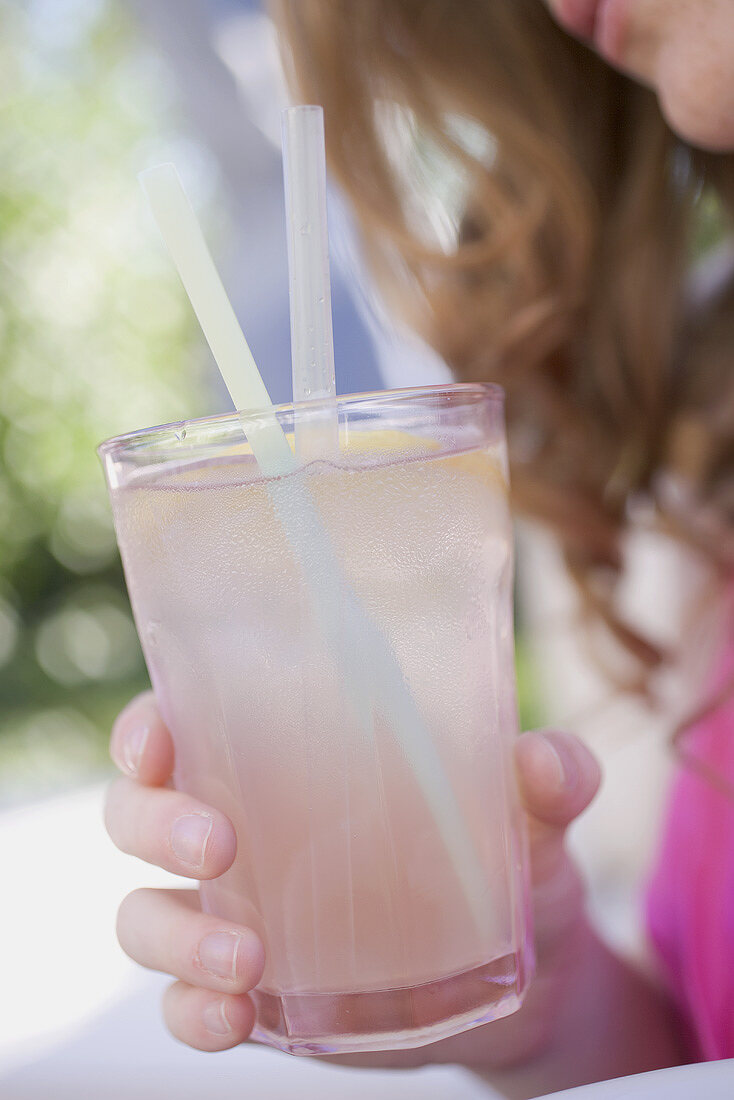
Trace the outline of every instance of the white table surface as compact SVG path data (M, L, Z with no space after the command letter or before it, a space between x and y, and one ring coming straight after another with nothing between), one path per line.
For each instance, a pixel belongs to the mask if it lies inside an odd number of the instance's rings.
M138 886L182 883L179 879L120 854L110 844L101 824L103 789L101 785L0 813L0 852L5 890L0 915L0 1095L3 1100L32 1100L53 1095L55 1100L76 1100L85 1094L99 1100L150 1100L172 1096L179 1100L243 1100L337 1100L359 1100L379 1096L385 1100L483 1100L495 1095L470 1074L451 1066L409 1072L359 1071L288 1056L254 1045L211 1056L194 1051L172 1040L161 1023L158 1002L168 979L135 966L120 950L114 935L115 911L124 894ZM562 1094L573 1100L681 1099L693 1096L719 1100L734 1098L734 1062L678 1069Z
M543 1100L731 1100L734 1096L734 1060L678 1067L616 1080L553 1094Z

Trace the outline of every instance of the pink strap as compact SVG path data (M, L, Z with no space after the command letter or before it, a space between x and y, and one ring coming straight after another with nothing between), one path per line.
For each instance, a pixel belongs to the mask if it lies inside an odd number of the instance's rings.
M703 1059L709 1060L734 1057L734 802L690 769L680 767L674 784L657 864L647 898L648 931L665 964L671 988ZM685 750L704 762L734 785L734 695L729 695L721 706L685 735ZM734 636L728 643L711 687L716 692L734 675Z

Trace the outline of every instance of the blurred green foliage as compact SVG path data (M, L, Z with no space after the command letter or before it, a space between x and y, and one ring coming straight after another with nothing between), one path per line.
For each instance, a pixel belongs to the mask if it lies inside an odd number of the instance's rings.
M540 728L546 720L538 690L538 674L534 658L529 645L526 633L517 622L515 628L515 661L519 723L521 731Z
M164 146L185 157L186 143L176 129L165 70L138 40L125 9L110 0L0 0L0 428L0 800L53 787L69 773L77 777L104 760L110 722L120 704L148 683L125 592L96 445L109 434L201 413L202 392L194 366L195 330L182 291L148 219L136 185L136 172Z

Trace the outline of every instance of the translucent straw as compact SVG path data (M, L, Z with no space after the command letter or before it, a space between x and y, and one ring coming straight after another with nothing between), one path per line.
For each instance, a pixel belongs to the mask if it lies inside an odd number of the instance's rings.
M373 709L378 713L397 739L433 816L476 925L491 935L494 912L487 907L487 890L481 864L437 750L419 712L388 641L368 615L345 579L337 556L308 488L282 476L299 468L285 434L272 413L272 403L225 292L195 216L173 164L165 164L142 173L140 179L154 215L242 421L260 471L273 479L266 483L274 507L310 589L314 610L336 663L356 722L366 736L373 736ZM260 417L250 415L251 408L264 414Z
M325 145L323 111L319 106L305 105L287 108L282 113L283 166L287 225L293 392L293 403L315 400L334 402L326 405L322 415L294 421L297 457L302 461L338 451L338 418L335 400L336 396L326 202Z
M171 163L164 163L141 173L139 178L164 241L171 255L213 355L237 411L248 412L273 408L271 400L217 271L195 214L187 197L175 166ZM279 476L295 469L296 459L285 435L275 417L267 416L261 422L248 420L247 437L259 467L265 475Z

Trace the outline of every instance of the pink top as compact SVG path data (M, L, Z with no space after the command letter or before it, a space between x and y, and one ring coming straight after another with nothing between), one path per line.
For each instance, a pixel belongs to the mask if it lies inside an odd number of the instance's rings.
M709 1060L734 1057L734 800L692 770L681 765L673 788L657 866L650 885L647 910L649 933L663 961L672 991L700 1057ZM734 787L734 692L724 703L683 736L685 749ZM714 692L724 688L734 674L734 632L731 633L713 683Z

